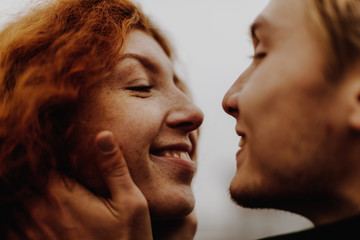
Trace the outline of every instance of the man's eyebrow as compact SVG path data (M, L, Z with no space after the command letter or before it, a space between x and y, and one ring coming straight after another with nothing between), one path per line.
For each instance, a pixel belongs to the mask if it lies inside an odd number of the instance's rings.
M124 53L126 54L122 54L118 60L118 62L120 62L125 59L129 59L128 58L134 59L141 63L144 67L151 71L151 72L156 73L160 72L160 66L157 64L152 60L151 59L139 54L133 53Z
M260 16L255 19L255 20L251 25L249 31L251 35L252 38L257 38L256 32L257 30L265 25L268 25L268 23L264 17L262 16Z

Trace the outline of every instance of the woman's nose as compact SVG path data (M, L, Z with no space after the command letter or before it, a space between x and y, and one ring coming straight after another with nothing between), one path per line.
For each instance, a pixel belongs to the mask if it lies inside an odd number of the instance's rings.
M167 118L167 122L170 127L175 128L180 128L187 132L190 132L200 127L204 119L204 115L201 109L193 103L193 101L188 96L183 93L182 94L183 102L179 99L175 100L176 101L175 106L171 111Z

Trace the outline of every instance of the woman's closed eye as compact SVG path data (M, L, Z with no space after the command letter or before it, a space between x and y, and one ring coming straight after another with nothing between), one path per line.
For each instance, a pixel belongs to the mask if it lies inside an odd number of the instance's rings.
M150 86L135 86L127 87L126 89L130 91L137 92L145 93L149 93L153 87L154 86L148 85Z
M151 85L134 85L136 86L132 86L126 87L126 91L128 91L131 96L139 98L146 98L151 97L152 93L152 89L155 88Z

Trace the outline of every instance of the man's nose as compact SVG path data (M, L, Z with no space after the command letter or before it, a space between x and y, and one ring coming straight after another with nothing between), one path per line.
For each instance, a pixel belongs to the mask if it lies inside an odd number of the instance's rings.
M238 118L239 112L239 108L238 104L240 92L240 89L237 89L237 82L235 82L232 86L227 92L224 97L222 103L223 110L228 114L234 117L234 118Z

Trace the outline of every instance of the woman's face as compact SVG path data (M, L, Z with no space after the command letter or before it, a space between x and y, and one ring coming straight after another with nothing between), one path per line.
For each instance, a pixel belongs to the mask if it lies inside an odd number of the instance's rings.
M158 43L152 37L141 31L136 30L128 35L123 53L115 69L113 76L108 80L102 82L91 90L90 101L86 101L80 112L80 121L87 124L79 130L81 144L77 150L81 152L80 160L85 167L80 170L86 184L96 187L101 182L94 171L93 149L91 145L97 132L103 130L109 130L113 132L127 161L130 172L135 183L147 198L152 216L156 218L176 218L186 216L194 209L194 199L191 187L191 182L196 170L196 163L193 158L197 139L197 131L203 120L203 113L198 107L194 105L190 97L179 88L181 84L175 75L172 63Z

